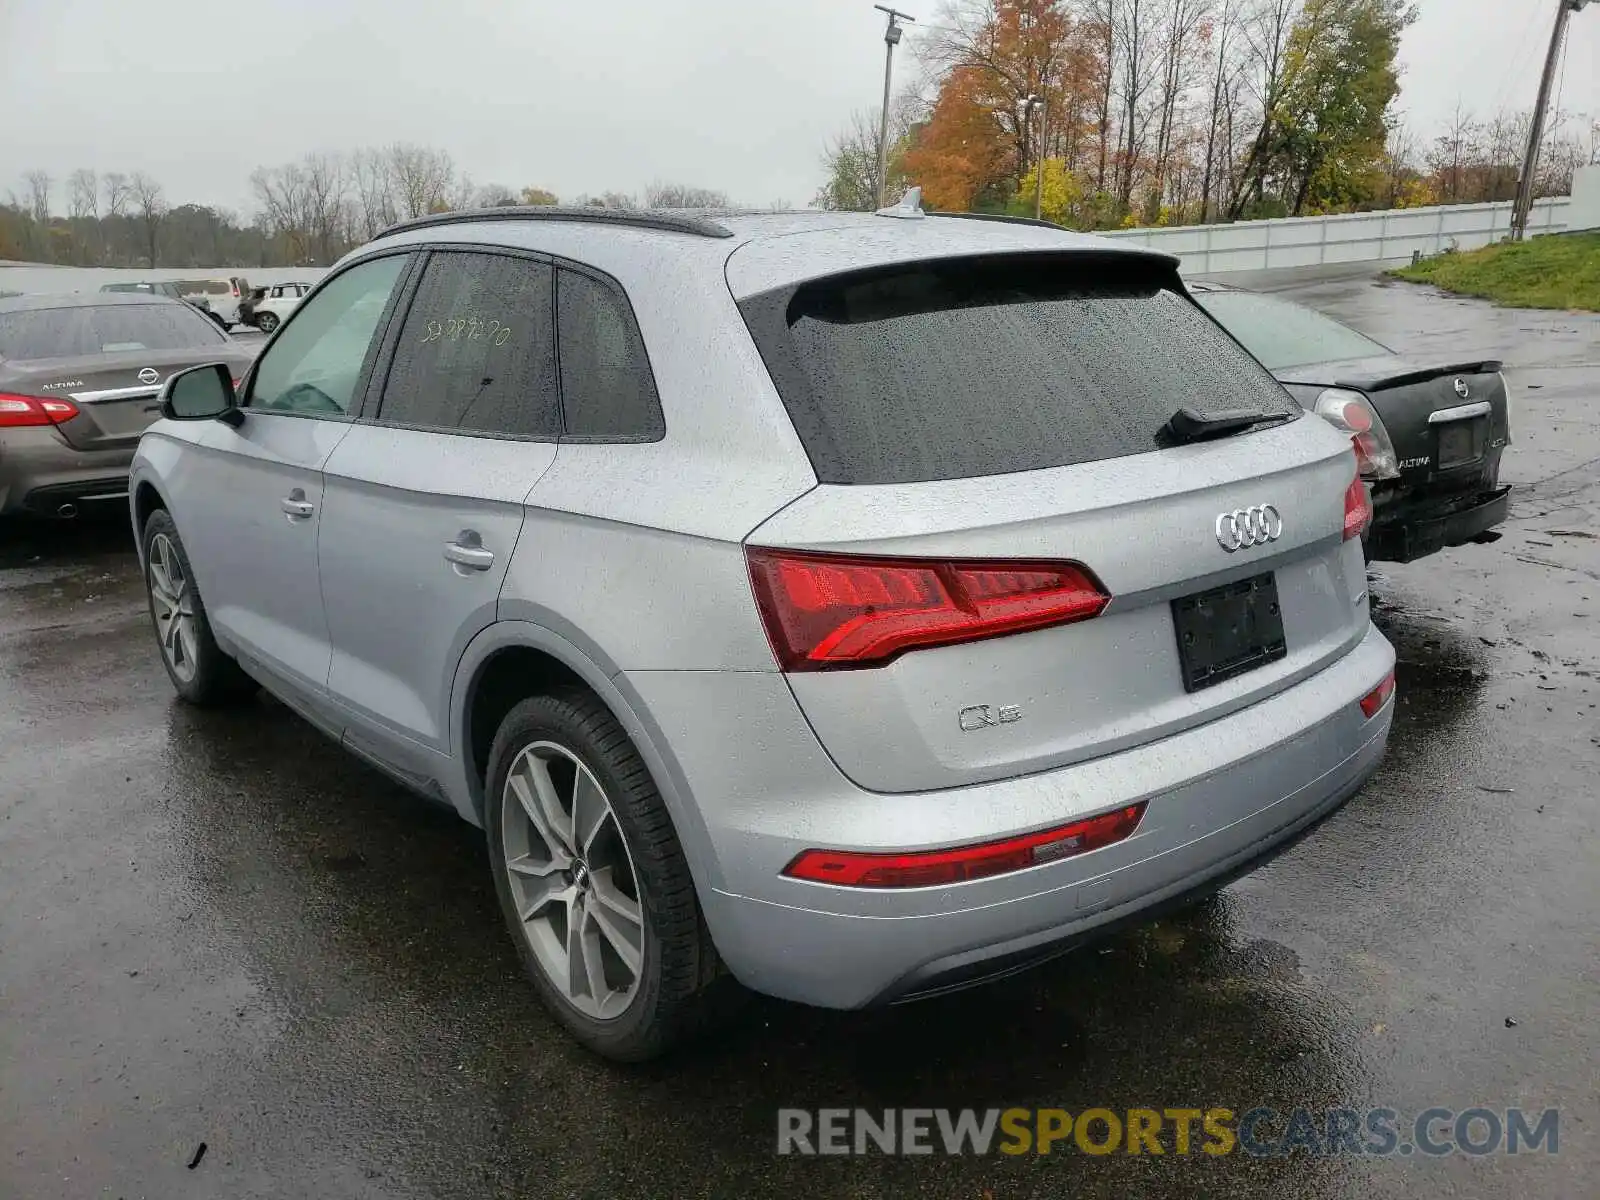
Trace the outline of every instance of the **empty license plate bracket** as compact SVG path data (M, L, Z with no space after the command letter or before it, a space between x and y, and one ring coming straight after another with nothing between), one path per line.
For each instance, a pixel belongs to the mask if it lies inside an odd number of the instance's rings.
M1172 601L1172 612L1185 690L1192 693L1213 686L1286 656L1287 651L1275 575L1270 572Z

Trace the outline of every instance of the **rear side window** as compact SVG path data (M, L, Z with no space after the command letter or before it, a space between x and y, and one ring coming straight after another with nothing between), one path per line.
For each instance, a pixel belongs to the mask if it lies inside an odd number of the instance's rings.
M741 301L742 311L820 480L830 483L896 483L996 475L1116 458L1156 450L1158 430L1182 406L1205 412L1245 408L1271 415L1301 411L1284 390L1186 297L1174 273L1163 267L1090 256L1031 255L939 261L833 277Z
M39 359L144 350L167 350L209 346L229 340L213 323L184 304L151 303L65 307L0 314L0 357L16 360Z
M631 307L619 288L582 273L564 269L559 272L558 305L561 387L567 434L580 439L653 440L664 436L664 424L652 373Z
M560 429L552 318L552 269L548 264L512 256L465 252L436 252L431 255L395 347L378 414L383 422L470 433L555 439Z

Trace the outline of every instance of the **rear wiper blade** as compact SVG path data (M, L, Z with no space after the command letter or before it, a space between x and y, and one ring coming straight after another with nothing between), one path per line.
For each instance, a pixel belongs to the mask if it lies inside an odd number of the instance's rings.
M1246 409L1226 410L1202 413L1188 407L1178 409L1161 428L1158 435L1165 444L1181 445L1224 437L1261 425L1282 423L1291 419L1294 414L1289 412L1264 412Z

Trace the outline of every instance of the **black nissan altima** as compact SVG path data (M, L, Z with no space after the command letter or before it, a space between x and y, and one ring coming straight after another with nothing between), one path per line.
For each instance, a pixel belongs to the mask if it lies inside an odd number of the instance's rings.
M1187 286L1196 299L1304 405L1351 435L1363 479L1370 485L1374 517L1365 541L1368 560L1412 561L1449 546L1497 540L1494 528L1506 520L1510 488L1499 484L1501 452L1510 442L1507 386L1498 361L1477 359L1441 362L1411 360L1320 312L1273 295L1192 280Z

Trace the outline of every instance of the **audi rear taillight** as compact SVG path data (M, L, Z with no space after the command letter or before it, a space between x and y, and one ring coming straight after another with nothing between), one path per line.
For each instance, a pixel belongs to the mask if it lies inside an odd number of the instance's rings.
M951 645L1069 623L1098 616L1110 598L1085 567L1064 562L945 560L865 557L747 547L746 554L757 605L779 665L788 672L876 667L914 649Z
M850 887L875 888L927 887L958 883L1006 873L1086 853L1123 840L1135 832L1147 805L1142 802L1058 827L1002 840L948 849L902 853L807 850L796 857L782 872L791 878Z
M1360 536L1364 533L1372 518L1373 512L1366 486L1358 472L1347 488L1344 495L1343 540L1347 541Z
M38 397L0 392L0 428L59 425L79 415L80 410L72 401L61 397Z

